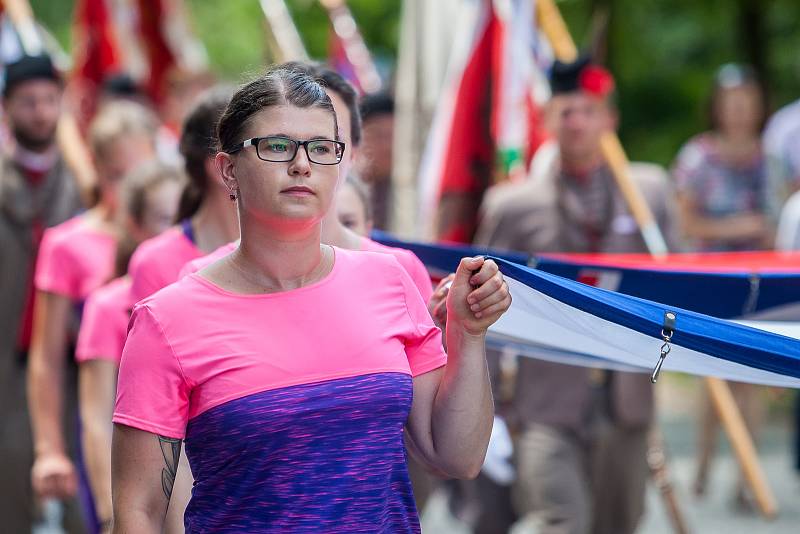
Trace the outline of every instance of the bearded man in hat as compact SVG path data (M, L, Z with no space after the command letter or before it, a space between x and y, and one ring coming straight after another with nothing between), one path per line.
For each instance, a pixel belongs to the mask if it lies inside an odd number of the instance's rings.
M5 66L5 83L3 87L3 110L11 138L0 155L0 249L2 253L0 264L0 419L0 481L0 515L5 532L31 532L35 509L30 477L32 448L25 392L25 359L29 344L33 302L32 278L38 246L44 229L64 222L80 209L79 190L56 144L56 128L61 113L62 79L48 56L26 56Z
M515 434L516 480L509 493L516 515L538 513L543 521L542 534L624 534L633 533L643 512L647 466L647 434L653 418L653 391L647 375L594 370L525 357L518 358L516 381L507 419ZM647 252L643 240L599 147L601 136L616 127L617 117L612 103L614 80L606 70L583 58L571 64L555 63L551 83L553 95L546 113L550 113L559 155L545 171L521 183L496 186L486 194L475 244L533 254L548 252ZM672 206L674 199L665 170L655 165L632 162L630 172L668 238L672 235Z

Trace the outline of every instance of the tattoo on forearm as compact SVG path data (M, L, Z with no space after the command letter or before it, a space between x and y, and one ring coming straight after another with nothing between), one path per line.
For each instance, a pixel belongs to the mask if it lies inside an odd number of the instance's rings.
M158 435L158 439L162 454L165 462L165 466L162 470L162 475L161 479L163 492L169 500L172 493L177 471L179 461L182 442L180 439L170 438Z

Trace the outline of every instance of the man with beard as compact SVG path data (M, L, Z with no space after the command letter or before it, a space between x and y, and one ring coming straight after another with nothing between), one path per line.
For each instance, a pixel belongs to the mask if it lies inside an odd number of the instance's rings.
M5 85L3 89L3 109L12 140L0 156L0 249L2 253L0 264L0 419L0 470L3 474L0 483L0 509L4 530L11 532L30 532L36 515L30 477L32 449L25 391L25 361L30 339L33 297L32 276L39 242L45 228L62 223L80 209L79 190L56 145L56 129L61 111L62 83L60 76L48 56L26 56L6 66Z

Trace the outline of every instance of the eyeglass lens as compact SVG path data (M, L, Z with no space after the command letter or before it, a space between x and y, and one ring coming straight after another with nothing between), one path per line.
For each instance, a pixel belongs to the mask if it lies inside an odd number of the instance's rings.
M258 157L263 160L275 162L284 162L293 160L300 144L296 141L288 138L274 136L260 139L256 147ZM340 162L342 156L340 147L334 140L309 140L303 144L310 162L320 164L335 164Z

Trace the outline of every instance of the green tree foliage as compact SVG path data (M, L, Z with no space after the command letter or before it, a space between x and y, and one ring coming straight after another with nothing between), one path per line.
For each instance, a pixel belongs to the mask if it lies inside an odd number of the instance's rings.
M707 126L707 100L712 76L720 64L732 61L762 63L772 109L800 97L800 2L792 0L563 0L558 3L577 42L589 48L593 14L601 8L609 12L606 62L617 78L621 116L621 137L632 158L668 164L684 141ZM260 70L267 56L264 20L257 0L185 0L196 33L206 45L212 66L224 79L239 80L247 73ZM390 64L396 56L401 0L350 0L349 5L372 52L384 64ZM305 45L312 57L326 58L330 33L327 15L317 0L286 0ZM66 48L70 48L74 0L32 0L33 11Z

